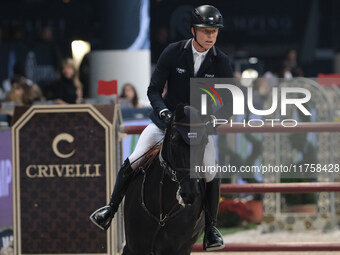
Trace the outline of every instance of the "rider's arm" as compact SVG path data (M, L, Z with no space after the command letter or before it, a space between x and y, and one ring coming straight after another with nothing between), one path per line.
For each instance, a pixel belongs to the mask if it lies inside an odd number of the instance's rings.
M172 45L169 45L162 53L159 58L154 72L151 78L150 84L148 88L147 94L151 104L155 112L159 114L167 109L167 108L162 97L163 90L166 82L170 74L171 64L172 59L174 54L171 54L171 51L174 51Z

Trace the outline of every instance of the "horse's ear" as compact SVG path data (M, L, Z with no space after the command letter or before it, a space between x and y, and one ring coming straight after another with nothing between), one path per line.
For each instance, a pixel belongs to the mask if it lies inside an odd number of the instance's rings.
M184 104L180 104L178 105L177 106L175 112L175 120L177 121L183 119L185 117L184 108Z

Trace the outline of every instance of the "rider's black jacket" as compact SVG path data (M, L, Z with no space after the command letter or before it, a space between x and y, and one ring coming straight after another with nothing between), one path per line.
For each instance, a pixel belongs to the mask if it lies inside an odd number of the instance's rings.
M153 108L150 114L151 119L160 129L165 129L165 124L159 119L159 112L164 109L168 109L173 112L179 103L190 104L190 78L196 77L209 78L230 78L234 76L230 65L229 57L220 50L214 46L209 51L199 69L196 76L194 76L194 68L192 46L192 39L189 39L170 44L164 50L159 58L149 86L147 94ZM226 119L232 115L232 99L230 95L223 98L223 106L218 111L219 113L223 113L223 118ZM167 91L163 99L162 97L163 89L167 81ZM218 116L218 113L213 114Z

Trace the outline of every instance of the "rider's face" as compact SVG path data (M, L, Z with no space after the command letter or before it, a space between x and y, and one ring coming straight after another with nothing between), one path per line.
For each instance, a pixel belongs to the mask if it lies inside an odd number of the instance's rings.
M216 42L217 37L218 33L218 28L212 28L196 27L196 39L201 46L203 46L204 49L202 49L198 44L197 46L201 49L197 51L207 50L211 48ZM192 28L192 32L194 35L194 28ZM198 49L195 46L196 50Z

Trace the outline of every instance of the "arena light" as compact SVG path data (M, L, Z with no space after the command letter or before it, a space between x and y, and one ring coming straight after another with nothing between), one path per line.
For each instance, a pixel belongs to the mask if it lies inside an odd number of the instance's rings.
M252 58L248 58L250 59L248 60L250 64L257 64L258 62L258 58L254 57L250 57Z
M253 80L257 79L259 75L258 73L259 72L254 69L249 68L249 69L244 70L242 73L241 84L246 87L248 87L252 86Z
M90 43L85 41L79 40L74 40L76 41L72 41L71 45L72 53L73 58L77 67L79 67L80 64L85 54L86 54L91 51Z

